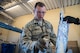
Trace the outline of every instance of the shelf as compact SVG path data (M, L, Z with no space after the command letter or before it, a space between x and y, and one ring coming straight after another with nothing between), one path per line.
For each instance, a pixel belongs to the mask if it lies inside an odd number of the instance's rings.
M16 27L14 27L5 23L1 22L0 23L0 27L3 28L13 31L20 33L22 32L22 30Z

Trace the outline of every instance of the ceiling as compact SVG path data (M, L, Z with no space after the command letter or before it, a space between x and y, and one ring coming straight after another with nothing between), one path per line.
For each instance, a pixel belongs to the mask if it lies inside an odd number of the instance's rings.
M80 0L0 0L0 7L4 8L1 10L0 11L0 15L2 15L11 20L14 21L16 17L18 17L24 15L31 14L34 8L35 3L39 1L43 2L46 6L46 9L49 10L60 8L62 7L60 6L66 7L80 4Z

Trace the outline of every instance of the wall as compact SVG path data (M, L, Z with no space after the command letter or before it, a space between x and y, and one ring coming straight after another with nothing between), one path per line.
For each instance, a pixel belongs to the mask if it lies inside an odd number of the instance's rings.
M0 35L0 39L4 41L8 41L7 40L9 33L9 31L5 29L1 28L0 29L0 33L1 31L2 35Z
M0 35L0 39L4 41L8 41L7 40L9 34L9 30L3 29L5 28L0 28L0 33L1 31L2 35ZM4 19L4 16L0 14L0 22L9 23L8 21L10 20L5 20L8 18Z
M69 40L74 41L78 41L78 45L80 48L80 40L79 42L80 38L80 25L77 25L71 24L69 30L70 28L69 33ZM69 8L70 7L66 8L66 10L65 13L66 11L65 15L70 15L75 17L79 17L80 19L80 12L79 8L80 10L80 5L74 5L76 6L72 6Z
M60 9L54 9L56 10L51 10L46 12L46 14L44 18L45 19L52 23L52 26L53 24L55 34L57 34L58 26L59 21L59 17ZM80 38L80 25L70 24L69 31L69 41L78 41L78 44L80 48L80 40L79 42ZM14 23L13 24L13 25L22 29L22 27L24 27L26 23L27 23L31 20L32 20L34 16L31 14L30 15L26 15L16 18ZM80 5L73 5L75 6L66 7L65 10L65 14L64 12L65 16L69 15L75 17L79 17L80 19ZM18 42L17 36L21 35L20 34L16 34L12 32L11 31L9 37L10 35L9 39L8 37L9 41L14 41L15 40L16 41L17 40ZM15 38L16 36L16 39L11 39L14 38ZM15 36L11 36L14 35L15 35Z

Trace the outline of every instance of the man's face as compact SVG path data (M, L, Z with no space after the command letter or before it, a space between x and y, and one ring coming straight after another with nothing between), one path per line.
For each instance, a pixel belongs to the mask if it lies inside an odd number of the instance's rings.
M44 15L46 11L46 9L44 5L43 7L37 6L34 11L35 18L37 18L39 20L43 19Z

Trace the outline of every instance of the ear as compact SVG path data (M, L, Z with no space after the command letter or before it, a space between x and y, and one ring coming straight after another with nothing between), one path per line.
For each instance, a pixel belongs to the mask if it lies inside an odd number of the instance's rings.
M35 13L35 9L33 9L33 13Z

